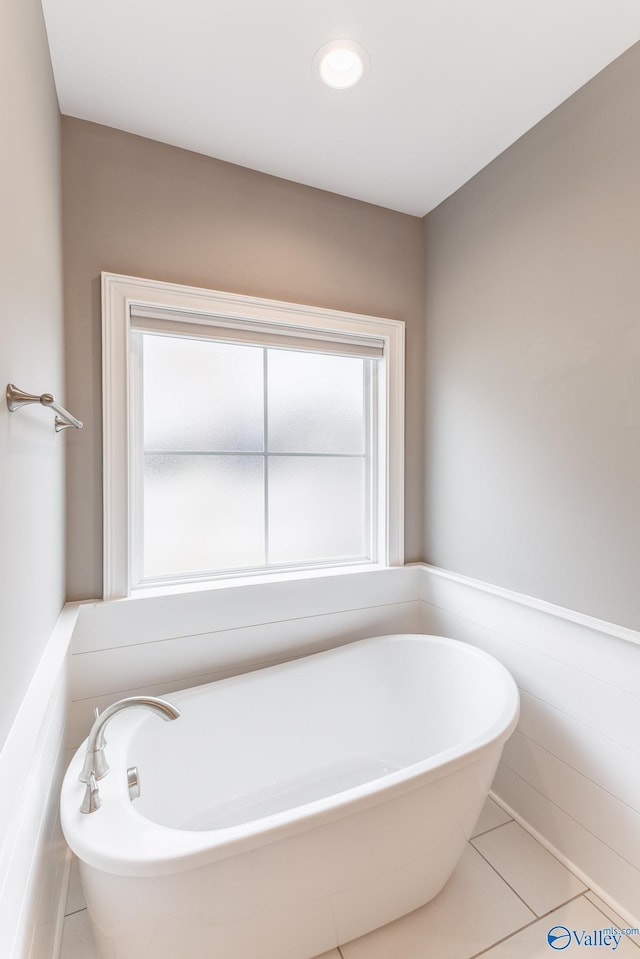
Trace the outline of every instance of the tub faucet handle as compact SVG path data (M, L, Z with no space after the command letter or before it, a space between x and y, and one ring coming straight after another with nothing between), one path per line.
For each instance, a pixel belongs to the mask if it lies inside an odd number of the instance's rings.
M83 801L80 808L80 812L86 814L94 812L101 807L102 803L96 782L95 775L91 773L87 784Z
M93 714L94 722L100 717L100 711L98 707L99 706L94 706L93 710ZM103 735L103 745L105 746L107 745L107 741L105 737ZM100 777L98 776L98 778L102 778Z

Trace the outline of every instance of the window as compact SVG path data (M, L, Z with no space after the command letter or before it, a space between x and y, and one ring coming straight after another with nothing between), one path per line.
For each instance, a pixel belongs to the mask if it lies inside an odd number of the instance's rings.
M103 278L103 347L105 599L128 595L132 589L244 575L372 564L402 564L402 469L403 323L106 274Z

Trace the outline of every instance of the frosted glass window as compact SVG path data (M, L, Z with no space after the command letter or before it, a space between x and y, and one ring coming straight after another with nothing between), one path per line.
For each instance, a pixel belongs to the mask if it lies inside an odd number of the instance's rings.
M364 359L353 357L270 349L268 353L268 443L270 451L293 452L364 453Z
M278 456L269 458L269 560L271 564L357 558L366 556L364 505L365 476L363 457L303 456Z
M144 577L148 579L174 574L251 567L264 565L264 499L263 456L145 454L144 462Z
M369 420L369 359L223 342L194 337L134 331L134 368L139 376L137 398L141 439L134 492L137 497L135 557L139 580L146 583L162 580L198 578L237 571L367 560L373 535L370 505L371 465L366 436Z
M143 339L143 375L144 449L178 450L263 451L263 351L260 347L242 346L192 338L153 334L138 334Z

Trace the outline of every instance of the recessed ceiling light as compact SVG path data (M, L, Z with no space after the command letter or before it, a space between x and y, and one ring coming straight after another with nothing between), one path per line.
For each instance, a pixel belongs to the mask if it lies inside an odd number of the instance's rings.
M313 62L323 82L329 87L340 90L347 89L355 85L363 76L370 64L369 56L363 47L353 41L346 39L339 39L324 44L315 54Z

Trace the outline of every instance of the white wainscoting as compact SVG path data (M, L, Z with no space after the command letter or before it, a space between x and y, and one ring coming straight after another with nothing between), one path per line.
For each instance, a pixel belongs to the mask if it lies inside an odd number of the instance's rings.
M133 599L81 605L72 643L71 702L67 744L76 745L86 737L91 724L94 705L101 709L116 699L138 694L157 695L248 671L374 635L421 631L420 567L399 567L257 584L241 584L169 595L139 596Z
M422 567L423 630L466 641L494 655L510 670L521 690L521 717L517 731L507 745L493 787L496 797L557 856L565 861L632 926L640 926L640 633L427 566Z
M62 613L49 641L0 755L0 821L3 831L0 835L0 955L9 959L49 959L56 951L62 927L61 902L68 859L59 824L58 799L67 756L64 746L64 735L68 701L68 649L77 614L77 607L67 607Z

